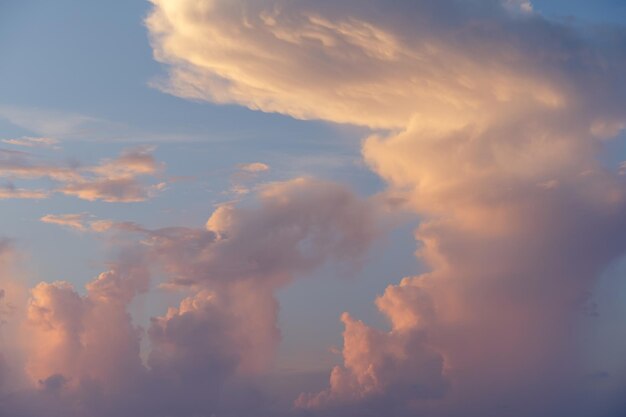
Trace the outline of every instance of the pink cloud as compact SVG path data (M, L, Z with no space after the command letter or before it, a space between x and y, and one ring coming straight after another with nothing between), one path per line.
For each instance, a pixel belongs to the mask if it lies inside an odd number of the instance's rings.
M143 201L155 195L165 187L165 183L148 184L142 177L156 177L163 169L163 164L157 162L152 155L153 149L149 147L139 147L122 151L118 158L102 160L99 164L92 166L61 166L41 162L30 153L20 151L0 150L0 175L8 178L29 179L48 178L60 184L56 189L50 191L6 188L4 192L0 191L1 198L28 198L35 199L44 198L52 195L53 191L91 201L101 200L107 202L136 202Z
M581 315L601 273L626 252L626 190L623 178L600 162L597 152L624 127L623 31L615 29L610 38L545 20L525 1L462 3L454 0L402 2L285 2L278 0L155 0L146 22L156 59L168 65L168 78L157 86L174 95L335 122L384 129L363 140L363 160L389 185L382 198L365 200L338 184L303 178L261 186L254 205L227 204L216 208L204 227L146 228L136 224L103 220L87 223L92 229L121 239L125 255L88 285L83 295L64 282L42 283L32 289L26 312L23 362L4 360L2 375L13 361L31 387L4 387L2 407L12 415L45 415L49 409L76 416L314 415L321 416L587 416L619 414L623 376L608 377L605 387L591 386L580 342ZM376 202L382 200L397 202L390 207L411 211L422 220L414 235L420 244L417 256L430 271L389 286L375 303L389 325L380 330L344 313L342 363L332 369L327 387L298 397L295 410L273 410L251 381L266 374L279 341L276 291L332 261L359 265L380 230ZM92 167L70 168L38 163L25 153L2 151L0 165L3 175L21 178L47 177L61 183L60 190L90 200L139 201L149 194L139 177L156 175L160 169L149 150L141 147ZM148 291L151 268L165 277L163 285L186 293L184 300L152 320L147 332L149 347L145 363L140 353L141 329L134 324L127 308L135 297ZM82 219L51 217L50 221L81 228Z
M244 386L261 393L247 383L268 370L280 339L277 323L278 303L275 296L277 290L328 262L358 264L379 232L377 214L369 204L338 184L302 178L286 182L269 184L261 190L254 207L222 206L216 210L203 228L168 228L151 230L132 223L90 220L84 215L49 216L48 221L75 228L92 229L108 234L123 249L107 270L88 284L83 295L66 282L40 283L32 289L23 321L24 378L31 382L24 388L9 389L11 396L7 410L33 415L46 406L78 416L141 415L167 416L173 411L182 416L217 412L227 404L231 408ZM143 332L132 320L129 308L135 297L148 291L151 269L163 275L170 286L188 294L179 305L152 319L146 333L150 347L143 359L140 353L140 342Z
M454 1L426 2L319 2L181 1L153 0L154 8L146 20L156 59L168 65L168 77L155 86L177 96L223 103L235 103L257 110L282 113L303 119L315 119L387 129L364 139L362 151L366 163L389 184L388 195L422 218L415 237L422 245L417 255L432 271L389 287L376 303L390 321L390 331L380 331L344 315L344 364L333 370L327 390L302 396L297 404L316 415L545 415L597 415L598 401L581 399L579 392L586 392L585 365L577 353L576 329L583 306L603 270L626 252L624 213L626 196L623 180L598 159L599 150L622 130L626 118L623 76L623 30L591 34L542 18L527 1L466 3ZM497 409L494 398L508 411Z

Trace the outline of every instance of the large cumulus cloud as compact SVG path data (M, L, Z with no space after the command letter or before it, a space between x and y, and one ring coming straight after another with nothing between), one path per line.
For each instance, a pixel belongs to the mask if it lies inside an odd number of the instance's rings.
M30 298L9 298L18 313L6 318L14 326L10 336L22 340L16 360L4 361L1 376L15 375L22 383L4 384L0 392L0 413L14 416L58 415L86 417L101 416L149 416L246 415L253 411L271 416L272 399L265 396L254 378L268 370L280 336L277 326L278 304L274 294L279 288L329 262L339 262L358 266L379 231L377 214L372 206L342 185L303 178L264 186L252 206L227 205L217 208L204 227L151 229L132 223L101 221L95 229L110 236L121 248L109 265L109 269L92 280L82 293L65 281L41 282L30 290ZM151 275L164 276L163 285L177 289L186 295L179 304L158 317L154 317L145 331L132 320L131 306L135 298L149 291ZM73 221L80 226L84 218Z
M344 315L344 365L333 369L328 390L301 396L296 405L318 415L376 415L391 409L393 415L610 415L619 409L608 388L598 391L586 375L584 356L577 343L578 327L585 303L604 269L624 253L626 190L623 177L600 161L599 155L609 140L617 136L626 124L625 33L623 28L577 28L548 20L533 12L530 2L453 0L439 1L219 1L156 1L147 21L156 59L168 65L168 77L157 84L161 89L182 97L237 104L305 119L317 119L386 129L364 140L362 153L369 166L389 183L389 192L424 219L415 236L423 244L418 254L432 271L388 288L376 303L391 323L387 331L375 329Z

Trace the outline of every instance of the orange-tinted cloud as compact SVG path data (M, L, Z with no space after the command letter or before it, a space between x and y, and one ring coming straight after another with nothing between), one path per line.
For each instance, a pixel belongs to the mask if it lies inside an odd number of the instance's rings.
M55 215L49 214L41 217L40 222L58 225L81 231L86 230L85 222L86 220L87 214L83 213L77 214L69 214Z
M261 162L251 162L253 163L239 164L238 167L239 169L244 172L251 173L256 173L268 171L270 169L269 165L266 164Z
M169 65L170 75L159 87L173 94L309 118L387 128L363 141L364 161L389 184L388 194L423 219L415 234L421 246L417 254L431 271L389 286L375 303L390 325L382 331L344 314L343 363L332 370L328 387L299 397L293 414L328 416L582 416L619 415L622 375L609 376L604 387L590 386L578 341L581 314L601 272L626 252L626 190L623 177L600 162L597 152L624 127L625 114L623 32L580 34L576 29L544 19L525 1L342 1L156 0L147 22L156 58ZM107 416L281 415L268 409L246 382L269 366L278 341L276 290L330 261L359 262L378 233L375 208L340 185L305 178L261 186L256 206L224 205L216 209L203 228L176 227L151 230L136 224L104 220L88 223L93 230L124 235L134 250L131 263L122 259L88 285L84 296L64 282L41 283L32 290L27 312L25 359L31 390L9 388L0 405L7 415L43 415L50 410L82 417ZM49 177L82 198L124 202L144 198L135 177L159 172L150 152L144 148L81 170L34 163L25 153L3 152L0 164L3 173L20 178ZM127 305L148 288L148 263L166 278L164 285L190 293L180 304L152 320L148 330L150 352L144 365L139 354L140 329L132 324ZM80 219L56 217L48 220L87 228Z
M56 148L59 143L57 139L46 137L37 137L23 136L25 137L7 139L3 139L2 142L7 144L31 148L35 148L39 147L46 148Z
M7 184L0 187L0 199L36 199L34 200L44 199L48 198L50 193L47 191L39 189L28 189L15 187L13 184Z
M8 399L2 409L17 415L33 416L48 408L79 417L122 415L145 416L189 416L218 412L226 403L250 410L261 405L256 400L234 401L242 392L240 386L269 368L281 335L277 327L278 304L275 293L280 288L329 262L360 263L379 230L377 214L372 206L339 184L301 178L286 182L268 184L259 191L256 205L251 207L232 205L218 207L202 228L175 227L151 230L133 223L91 219L87 214L44 216L45 221L80 230L92 230L107 234L123 249L106 271L87 284L83 294L64 281L37 284L31 291L23 321L23 363L12 364L12 370L28 382L26 387L7 387L0 395ZM136 297L149 291L151 269L165 278L164 284L188 293L179 305L152 319L147 331L147 351L142 359L139 342L145 332L133 322L128 308Z
M163 164L157 162L152 155L153 149L147 146L124 150L117 158L104 160L93 166L60 166L39 161L35 156L27 152L8 150L0 150L0 176L9 178L28 179L48 178L60 184L58 188L48 191L20 189L5 186L4 191L0 191L2 198L44 198L51 195L53 191L91 201L99 200L107 202L134 202L143 201L153 196L165 187L165 183L148 184L140 177L157 176L163 169Z
M598 415L599 403L575 394L585 391L584 364L577 355L575 330L583 306L604 268L625 253L626 188L622 177L598 160L599 150L622 130L626 120L624 29L586 33L535 14L531 3L524 1L300 2L270 1L181 1L153 0L154 8L146 21L156 59L168 65L168 77L155 85L177 96L223 103L235 103L263 111L284 113L301 119L316 119L388 129L363 141L364 161L389 184L389 193L423 218L415 237L423 244L418 254L432 272L389 287L376 303L390 321L392 329L383 333L345 315L344 364L333 371L328 390L302 397L297 404L321 415L502 415L502 408L511 416L544 415Z

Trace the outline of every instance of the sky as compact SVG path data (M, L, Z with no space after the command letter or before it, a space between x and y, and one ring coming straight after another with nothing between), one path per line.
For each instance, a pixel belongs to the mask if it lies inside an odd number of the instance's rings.
M528 416L623 417L626 380L626 161L626 2L619 0L364 0L135 0L104 2L9 0L0 4L0 416L233 417Z

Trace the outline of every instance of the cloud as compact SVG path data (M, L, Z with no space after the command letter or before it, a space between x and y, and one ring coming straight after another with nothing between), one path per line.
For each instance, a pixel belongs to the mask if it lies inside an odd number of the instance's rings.
M239 163L238 167L241 171L249 173L256 173L268 171L271 168L267 164L259 162L252 162L254 163L240 164Z
M344 315L344 364L332 371L329 388L319 393L302 395L297 404L315 415L389 415L463 416L486 415L616 415L619 378L596 400L587 394L585 362L579 355L580 312L603 271L626 252L625 230L626 190L622 177L599 161L599 151L622 130L626 119L626 85L623 80L625 33L624 28L578 29L548 20L533 11L530 2L514 1L312 2L261 1L156 1L146 21L155 58L168 66L168 76L156 86L180 97L241 105L300 118L361 125L382 130L364 140L362 150L365 162L389 184L388 192L423 219L415 237L422 245L417 255L432 271L389 287L376 303L390 323L389 331L380 331Z
M23 136L23 137L11 139L3 139L2 142L7 144L31 148L39 147L44 148L50 148L57 149L58 147L59 141L55 139L47 137L35 137Z
M147 187L143 184L134 178L129 177L125 178L99 178L71 183L56 190L67 195L72 195L84 200L93 201L100 200L105 202L126 203L144 201L153 196L160 187Z
M51 397L56 404L51 407L55 410L67 410L75 415L101 416L118 414L120 407L116 400L132 401L127 393L139 384L145 371L140 358L140 330L134 326L127 310L129 302L137 295L146 291L149 277L146 267L140 262L113 265L111 270L101 274L87 285L87 294L81 295L67 282L40 283L32 289L27 312L26 326L28 337L25 371L32 382L30 390L35 397L33 401L40 403ZM76 398L89 399L88 411L76 402ZM28 405L14 405L17 412L23 411Z
M81 213L77 214L65 214L57 215L49 214L44 216L40 218L41 222L58 225L81 231L86 230L85 222L87 215L86 213Z
M0 108L0 116L15 125L29 130L38 135L46 137L84 137L87 132L101 128L105 122L97 118L81 114L55 111L38 108L31 108L2 105Z
M168 269L183 282L218 284L235 280L263 280L268 287L292 280L294 275L305 274L328 260L354 259L363 254L378 232L375 208L370 207L341 185L307 178L299 178L286 182L270 183L260 188L258 195L259 207L251 208L226 205L219 206L208 220L204 231L192 231L185 229L166 229L152 233L149 243L168 263Z
M328 262L358 264L379 232L376 214L367 202L359 199L343 186L327 182L301 178L290 181L265 185L258 193L255 207L225 205L218 207L207 221L205 229L170 228L148 231L143 240L156 263L160 264L170 277L169 282L180 288L199 288L196 294L184 300L177 309L172 309L164 316L153 321L149 334L155 347L149 359L150 366L157 374L178 375L183 371L183 390L191 390L190 394L198 397L195 402L180 403L176 410L192 407L196 403L205 405L192 411L199 413L219 404L216 388L236 376L253 375L267 371L280 339L277 324L278 304L274 293L298 277L303 277ZM208 336L212 334L221 334L219 338Z
M624 127L626 92L623 80L625 34L622 29L585 32L549 21L532 11L529 2L456 0L397 2L242 0L156 0L147 21L156 58L169 66L169 78L159 86L176 95L311 118L383 129L363 140L363 160L389 184L385 197L420 216L418 256L430 271L389 286L375 303L389 325L379 330L344 313L343 362L332 370L327 388L298 397L295 410L274 410L252 381L268 370L279 339L276 291L328 263L359 264L380 232L374 199L363 201L342 185L305 178L261 186L252 205L219 205L203 227L146 228L135 223L75 218L74 224L119 237L121 256L80 293L66 282L41 283L32 289L29 301L0 293L16 309L12 321L23 323L14 346L0 366L4 380L0 410L7 415L40 416L50 412L81 417L128 416L260 415L367 416L590 416L619 415L623 409L623 376L616 370L605 373L601 387L588 371L580 343L583 312L600 274L626 252L626 190L623 177L599 161L598 152ZM146 197L136 178L160 172L150 149L136 149L89 167L63 167L41 163L25 152L1 151L1 172L17 178L50 178L82 198L127 201ZM184 300L150 322L147 332L148 352L141 358L141 331L127 311L134 298L148 291L151 270L164 277L163 286L185 292ZM0 242L0 261L8 251L5 241ZM73 219L56 216L57 223Z
M229 193L237 197L249 194L251 191L251 182L257 180L260 175L269 171L270 167L269 165L261 162L253 162L251 163L243 163L237 165L237 171L232 174L230 178L232 184L228 192Z
M65 281L43 282L32 288L23 321L24 344L21 348L23 360L12 365L14 371L28 382L25 387L4 387L0 409L12 415L35 416L47 409L81 417L130 416L190 416L237 411L241 415L259 412L270 415L271 400L264 395L254 379L269 369L280 337L277 325L278 304L275 293L279 289L329 262L358 266L379 232L378 217L373 207L342 185L300 177L291 181L266 185L258 192L254 206L218 206L204 227L148 229L135 223L92 220L85 214L45 216L46 221L82 230L92 229L107 234L117 246L119 252L106 271L87 284L84 294ZM135 297L149 291L151 270L164 277L164 283L188 294L179 305L152 319L145 332L133 322L128 310ZM147 337L147 351L142 357L139 345L143 334Z
M427 336L425 332L403 331L399 329L386 333L372 328L344 313L342 320L345 326L343 355L345 365L335 367L331 373L329 389L318 394L302 394L296 401L297 407L315 409L333 406L355 405L366 408L370 413L391 413L402 412L403 402L410 398L415 401L442 397L448 384L443 374L444 361L442 356L426 344Z
M15 187L13 184L6 184L0 187L0 199L33 199L37 200L41 199L45 199L49 197L49 192L42 190L32 189L34 190Z
M37 159L34 155L28 152L0 149L0 175L4 177L23 179L28 179L49 178L53 180L62 182L76 180L79 176L74 167L66 166L59 166L42 162Z
M505 0L503 3L504 6L509 8L514 11L518 11L524 13L532 13L534 9L532 3L527 0Z
M152 155L153 147L143 146L124 150L117 158L102 160L99 164L91 166L61 166L44 162L27 152L0 149L0 176L22 179L35 179L46 178L62 184L53 191L91 201L100 200L107 202L136 202L143 201L155 195L165 187L165 183L147 184L139 177L158 176L164 168L163 164L156 161ZM29 198L43 198L52 192L30 191L24 190L20 193L10 190L7 186L6 198L22 196L32 196Z
M88 231L98 233L114 232L123 233L150 233L150 231L135 223L131 222L118 222L108 219L98 219L93 214L86 213L68 214L48 214L39 218L42 222L56 225L80 231Z

